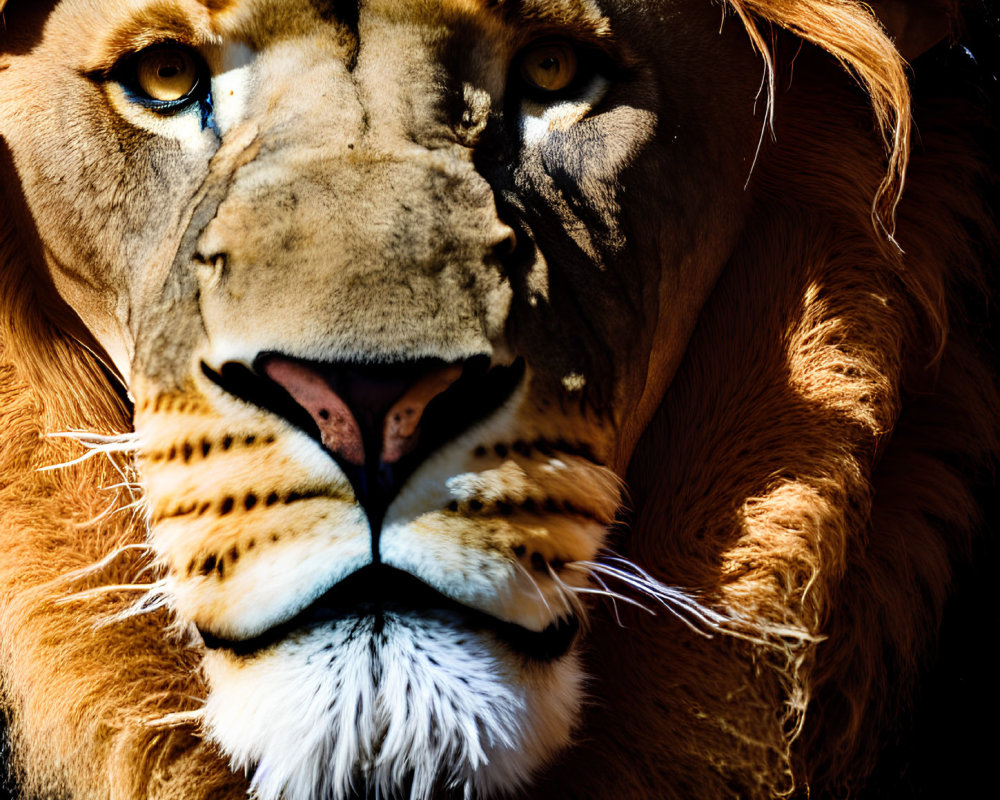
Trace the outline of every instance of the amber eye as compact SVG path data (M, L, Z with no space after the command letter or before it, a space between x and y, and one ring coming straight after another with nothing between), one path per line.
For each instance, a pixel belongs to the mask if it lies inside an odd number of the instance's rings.
M558 92L566 88L572 83L578 72L578 59L576 51L570 44L563 42L548 42L533 46L523 53L521 63L521 76L528 86L549 93Z
M135 75L135 87L150 100L162 103L172 103L191 95L198 86L200 77L199 65L191 51L181 47L158 47L144 51L137 56L134 63Z

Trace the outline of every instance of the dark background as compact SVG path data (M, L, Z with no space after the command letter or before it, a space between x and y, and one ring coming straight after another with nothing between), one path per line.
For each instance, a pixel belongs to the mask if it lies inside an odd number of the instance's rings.
M993 472L982 473L978 494L984 513L984 526L968 560L956 569L953 595L946 607L937 656L925 677L908 725L888 744L860 800L970 800L1000 796L1000 784L996 776L1000 735L996 731L1000 672L994 647L998 580L996 566L1000 551L1000 483ZM1000 0L982 0L965 12L966 28L958 42L941 44L914 61L914 93L917 104L923 93L967 96L984 109L983 146L991 158L994 183L986 188L995 221L1000 222L1000 78ZM1000 315L994 305L1000 300L1000 266L995 252L988 259L993 306L973 297L973 311L982 314L983 336L992 345L994 362L1000 375Z

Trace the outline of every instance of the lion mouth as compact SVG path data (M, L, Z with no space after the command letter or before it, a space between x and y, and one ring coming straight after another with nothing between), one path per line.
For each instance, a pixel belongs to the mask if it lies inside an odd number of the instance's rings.
M376 620L375 632L379 629L378 623L388 615L445 619L463 630L488 632L513 652L533 661L546 662L558 659L568 652L579 631L579 619L574 615L560 618L541 631L532 631L514 623L505 622L453 600L407 572L380 564L365 566L343 580L291 619L251 638L237 640L224 638L199 629L206 648L227 650L239 656L252 656L278 644L299 632L332 623L372 618Z

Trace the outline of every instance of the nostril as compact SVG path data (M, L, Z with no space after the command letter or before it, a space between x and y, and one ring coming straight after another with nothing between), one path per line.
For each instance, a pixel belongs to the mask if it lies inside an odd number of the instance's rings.
M418 442L420 424L425 410L434 398L445 393L462 375L462 366L451 364L432 371L422 376L409 387L389 409L385 415L382 433L382 448L381 459L383 463L394 464L415 448Z
M319 430L321 441L327 449L354 465L362 465L365 460L364 436L357 417L346 402L330 385L324 375L300 362L275 356L263 363L263 372L288 392L292 399L312 417Z

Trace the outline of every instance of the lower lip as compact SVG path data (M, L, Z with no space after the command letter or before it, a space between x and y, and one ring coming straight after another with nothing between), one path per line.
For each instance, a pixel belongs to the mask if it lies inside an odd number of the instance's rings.
M226 650L238 656L253 656L277 645L296 632L331 623L368 618L380 618L387 613L415 618L446 615L456 628L487 632L514 653L532 661L545 662L560 658L569 651L579 631L579 620L574 616L558 620L539 633L513 623L505 622L451 600L407 573L380 565L367 567L347 578L293 618L253 638L237 640L216 636L207 631L200 631L206 647L213 650Z

